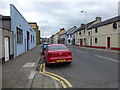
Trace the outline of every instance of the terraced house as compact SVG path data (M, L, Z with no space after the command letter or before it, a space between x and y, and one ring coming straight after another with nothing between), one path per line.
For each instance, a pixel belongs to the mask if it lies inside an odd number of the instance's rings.
M60 35L61 37L61 33L62 35L65 31L65 29L63 28L61 29L59 30L61 31L59 31L55 34L51 36L51 42L55 44L57 44L61 42Z
M36 45L39 45L40 43L40 31L38 26L36 22L29 22L29 23L36 33Z
M120 21L120 16L116 16L116 17L111 18L100 23L93 25L89 28L88 27L88 32L91 32L89 39L90 39L90 36L92 41L91 45L89 40L87 41L88 45L86 46L90 47L99 48L109 49L116 50L120 50L120 44L119 40L120 36L120 29L118 29Z
M100 23L101 21L101 17L96 17L95 20L92 21L86 24L81 24L81 27L78 28L75 33L75 44L79 46L88 46L88 40L90 39L89 36L90 38L89 34L92 33L87 30L87 29L93 25L97 23ZM91 40L90 41L91 43Z

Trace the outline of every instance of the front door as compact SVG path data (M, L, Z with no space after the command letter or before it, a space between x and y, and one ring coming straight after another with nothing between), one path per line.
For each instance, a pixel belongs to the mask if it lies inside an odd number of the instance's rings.
M83 41L84 40L80 39L80 46L83 46Z
M30 35L28 31L27 32L27 50L29 50L29 43Z
M110 49L110 37L107 37L107 48Z
M7 37L4 38L5 50L5 61L8 61L9 59L9 38Z
M25 44L25 53L26 51L26 38L24 42Z

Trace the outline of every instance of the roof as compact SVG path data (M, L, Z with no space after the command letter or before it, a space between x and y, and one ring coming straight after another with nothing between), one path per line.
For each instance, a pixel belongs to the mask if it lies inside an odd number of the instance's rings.
M110 19L104 21L93 25L89 28L87 29L90 29L98 27L112 23L119 21L120 21L120 16L115 16L117 17L114 17Z
M76 32L77 28L77 27L73 30L68 34L74 34L72 33Z
M77 31L85 29L85 24L82 24L81 27L80 27L75 31ZM93 20L95 21L92 21L86 24L87 29L91 24L95 22L97 20Z
M65 33L68 34L69 34L78 27L75 26L71 28Z
M11 20L10 16L2 16L2 20Z
M30 24L37 24L37 22L27 22Z
M66 31L61 34L61 35L68 34L73 30L77 28L78 27L74 26L73 27Z

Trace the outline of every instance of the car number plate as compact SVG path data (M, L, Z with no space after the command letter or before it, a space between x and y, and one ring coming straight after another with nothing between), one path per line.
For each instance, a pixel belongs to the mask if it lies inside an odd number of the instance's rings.
M63 59L65 60L57 60L57 62L65 62L67 60Z

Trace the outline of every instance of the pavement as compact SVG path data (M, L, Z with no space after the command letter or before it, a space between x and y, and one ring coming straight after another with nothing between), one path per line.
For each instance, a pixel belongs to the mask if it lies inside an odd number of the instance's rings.
M31 88L29 89L34 88L57 88L56 83L53 79L46 76L40 73L38 69L36 68L40 65L38 64L41 59L41 46L38 46L34 48L15 58L6 62L2 65L2 88Z
M44 75L39 72L39 66L41 59L42 61L41 56L42 58L41 53L41 47L40 45L26 52L21 55L17 56L17 57L2 64L2 75L1 74L0 76L2 76L2 84L2 88L31 88L29 89L36 88L59 88L56 81L49 77ZM113 52L117 53L119 51L108 50L104 50L105 51ZM99 50L104 51L102 50L104 49L97 49L95 50ZM88 49L94 49L96 48L86 48ZM81 48L85 48L87 47L79 47Z

